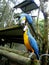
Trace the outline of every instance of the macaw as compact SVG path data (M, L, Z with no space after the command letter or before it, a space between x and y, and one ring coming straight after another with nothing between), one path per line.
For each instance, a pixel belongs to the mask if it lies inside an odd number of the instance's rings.
M21 22L20 23L21 23L21 25L24 25L23 31L24 31L23 38L24 39L24 43L28 51L32 52L36 54L38 60L39 59L39 49L37 43L34 37L31 34L29 29L28 26L26 25L26 18L28 18L22 14L22 13L20 19ZM28 23L33 23L29 21ZM28 16L30 16L28 15ZM28 19L29 20L29 18ZM25 24L25 25L24 24Z
M39 49L37 43L35 39L31 34L29 29L25 28L27 29L23 31L25 31L23 35L24 41L24 43L28 51L35 53L37 57L38 60L39 58Z

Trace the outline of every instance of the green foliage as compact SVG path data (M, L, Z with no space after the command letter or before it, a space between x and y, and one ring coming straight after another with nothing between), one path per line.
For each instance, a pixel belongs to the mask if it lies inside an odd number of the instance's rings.
M39 24L39 29L42 35L44 35L44 20L40 20L42 21L39 21L38 26Z
M44 34L44 20L39 20L37 23L37 20L35 21L36 25L35 23L36 31L38 34L37 30L38 31L40 32L40 36L41 34L43 38ZM42 47L43 41L39 35L37 41L38 42L40 53L42 52ZM37 26L37 24L38 24L38 25Z

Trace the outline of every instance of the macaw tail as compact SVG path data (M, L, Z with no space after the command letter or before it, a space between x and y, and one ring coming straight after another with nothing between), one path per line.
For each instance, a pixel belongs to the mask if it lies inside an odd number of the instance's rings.
M39 60L39 55L37 55L37 59Z
M38 60L39 60L39 54L37 53L35 53Z

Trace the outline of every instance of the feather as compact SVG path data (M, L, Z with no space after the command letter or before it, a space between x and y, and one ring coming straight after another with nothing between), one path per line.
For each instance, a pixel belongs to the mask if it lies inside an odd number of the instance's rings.
M31 34L29 30L29 28L27 33L29 41L31 46L34 50L35 55L36 54L38 60L39 58L39 49L36 41L32 35Z

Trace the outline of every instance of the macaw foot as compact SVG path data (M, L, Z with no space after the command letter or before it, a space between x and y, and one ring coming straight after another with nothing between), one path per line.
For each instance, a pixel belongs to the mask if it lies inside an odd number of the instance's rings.
M31 58L34 54L34 52L32 52L31 54L30 52L29 58Z
M30 52L29 58L33 60L34 58L35 60L36 56L34 52L32 52L31 54Z

